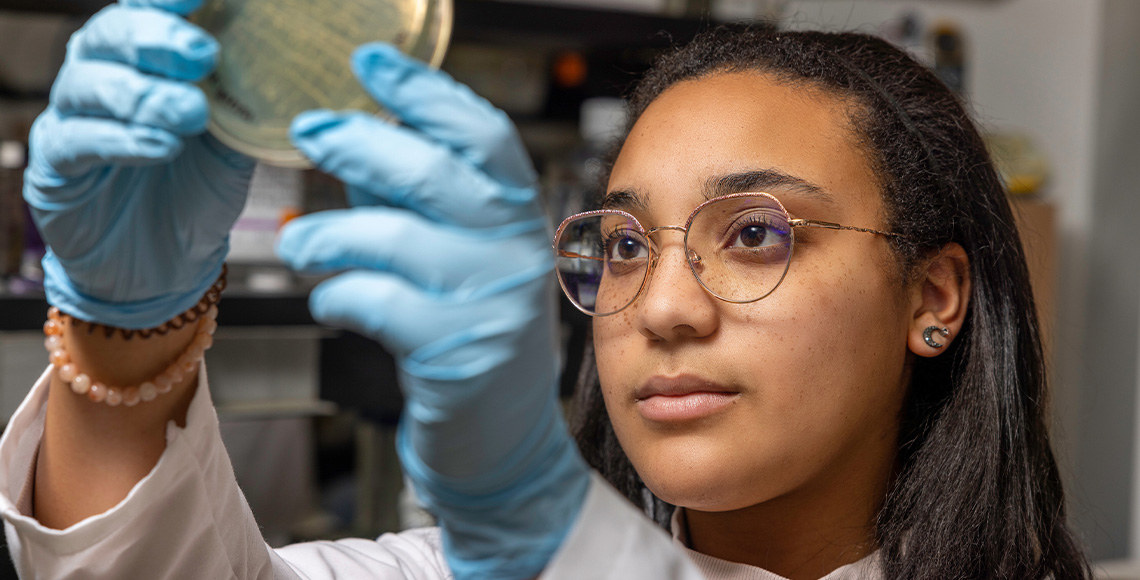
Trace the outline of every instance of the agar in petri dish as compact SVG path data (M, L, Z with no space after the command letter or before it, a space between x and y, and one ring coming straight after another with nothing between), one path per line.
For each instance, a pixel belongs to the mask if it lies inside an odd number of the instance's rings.
M350 55L359 45L376 41L389 42L404 52L437 68L444 57L452 27L452 0L207 0L203 8L191 16L191 21L213 34L222 46L217 69L201 83L211 108L209 131L226 145L271 165L306 169L313 164L292 146L287 132L295 115L310 109L359 110L383 116L385 111L362 89L349 67Z

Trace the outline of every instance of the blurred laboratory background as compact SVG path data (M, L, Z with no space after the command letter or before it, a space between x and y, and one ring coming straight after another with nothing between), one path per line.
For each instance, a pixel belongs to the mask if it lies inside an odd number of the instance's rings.
M1002 170L1020 223L1044 325L1052 380L1053 434L1069 494L1071 519L1106 578L1140 578L1140 523L1140 364L1140 17L1138 0L456 0L454 34L443 68L513 116L541 174L547 203L555 222L589 204L599 186L605 152L623 122L620 96L657 53L717 23L745 23L789 29L850 29L876 34L910 50L961 93L981 123ZM213 394L240 483L270 543L348 536L369 536L429 522L404 489L393 447L393 430L401 403L392 362L373 341L315 325L307 312L306 293L317 280L294 276L273 259L272 245L276 229L291 216L345 205L340 184L316 171L261 167L256 174L251 198L233 234L229 288L223 296L216 345L207 357ZM0 422L6 421L46 365L40 329L46 312L38 261L44 252L20 197L28 128L45 104L69 36L107 0L0 0ZM586 335L584 318L564 307L566 362L563 391L572 388Z

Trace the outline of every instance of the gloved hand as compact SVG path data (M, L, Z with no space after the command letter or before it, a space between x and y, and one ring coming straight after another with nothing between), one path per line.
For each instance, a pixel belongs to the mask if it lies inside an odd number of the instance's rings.
M43 261L48 302L79 318L125 328L153 328L193 306L217 278L228 250L228 235L244 204L255 162L204 134L208 115L205 95L193 84L213 69L219 48L215 40L178 16L197 8L202 0L125 0L98 13L69 41L67 56L51 92L50 105L33 126L30 139L30 161L25 177L24 195L49 250Z
M457 578L533 578L542 571L574 521L588 489L589 472L565 428L556 399L556 321L549 228L535 191L535 174L507 116L445 75L407 59L388 45L367 45L353 56L353 69L372 96L406 124L394 126L367 115L316 111L299 116L292 126L294 142L316 165L346 182L354 209L324 212L290 221L279 237L277 253L293 267L305 270L351 270L319 285L309 299L313 317L326 324L351 329L379 340L396 358L407 403L398 434L398 449L406 472L430 509L439 517L447 559Z

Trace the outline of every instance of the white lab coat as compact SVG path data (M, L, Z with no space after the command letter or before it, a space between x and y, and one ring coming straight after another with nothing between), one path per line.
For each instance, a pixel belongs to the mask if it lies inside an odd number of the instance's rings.
M167 448L151 472L117 506L63 530L48 529L29 516L36 453L42 436L50 371L42 376L12 418L0 442L0 505L10 550L21 578L209 579L362 578L432 580L452 578L443 558L438 529L428 528L381 536L378 540L356 539L302 543L274 550L267 546L236 482L210 398L203 365L196 396L191 403L185 429L170 423L167 428ZM694 565L669 537L594 473L586 502L564 545L543 574L543 578L693 580L703 578Z

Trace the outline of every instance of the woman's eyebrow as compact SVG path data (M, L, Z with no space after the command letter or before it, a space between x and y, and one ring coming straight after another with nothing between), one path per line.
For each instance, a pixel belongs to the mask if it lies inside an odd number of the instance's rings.
M835 198L820 186L801 178L772 169L761 169L733 173L711 177L706 181L703 193L707 200L740 192L760 192L772 188L779 188L781 192L801 196L830 205L836 204Z
M648 206L646 197L637 191L630 189L619 189L606 192L602 200L601 209L608 209L637 210L645 211Z
M764 191L771 188L779 188L781 194L798 195L830 205L836 204L835 198L822 187L806 180L774 169L759 169L714 176L706 180L702 193L707 200L735 193ZM632 189L615 189L606 193L602 199L601 209L619 209L633 211L646 211L649 205L647 197L639 191Z

